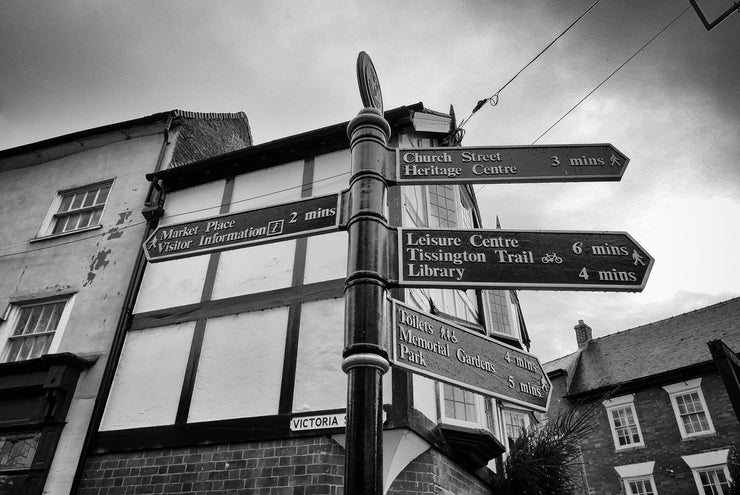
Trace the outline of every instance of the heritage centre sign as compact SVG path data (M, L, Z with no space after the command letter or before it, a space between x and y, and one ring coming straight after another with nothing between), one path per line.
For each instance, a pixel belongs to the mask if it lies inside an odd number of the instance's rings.
M605 181L620 181L629 159L610 144L590 144L586 145L542 145L503 147L463 147L396 149L396 173L395 182L400 184L487 183Z
M158 227L144 243L144 252L149 262L155 262L280 241L331 231L338 230L341 193L323 196L246 211L226 214L188 222Z
M641 291L645 285L654 260L625 232L534 231L489 230L477 229L459 230L399 228L399 285L409 287L486 288L624 291Z
M533 355L430 314L421 312L393 299L392 344L391 362L396 366L443 382L530 407L545 412L552 387L538 359Z

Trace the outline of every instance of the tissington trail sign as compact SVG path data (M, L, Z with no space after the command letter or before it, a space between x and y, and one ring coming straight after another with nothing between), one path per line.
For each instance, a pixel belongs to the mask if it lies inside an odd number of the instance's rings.
M338 229L340 193L323 196L246 211L221 215L194 221L158 227L144 243L144 250L148 261L154 262L197 255L247 246L281 241Z
M590 144L586 145L559 145L491 147L418 148L396 150L396 172L395 182L400 184L483 183L616 181L620 180L630 160L610 144Z
M473 229L460 230L399 228L399 285L413 287L486 288L581 290L640 291L644 288L654 260L625 232L530 231L494 230Z
M432 315L418 311L394 299L393 308L391 361L394 365L437 380L546 412L551 385L538 359L533 355Z

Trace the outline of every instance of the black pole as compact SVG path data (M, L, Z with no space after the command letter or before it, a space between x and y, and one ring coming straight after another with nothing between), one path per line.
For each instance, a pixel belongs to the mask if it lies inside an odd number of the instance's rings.
M387 186L384 173L388 152L386 146L391 128L378 109L365 107L348 125L351 153L350 203L347 227L349 235L348 262L348 274L345 285L345 345L342 368L348 376L348 386L344 494L382 495L382 375L389 370L388 354L385 345L387 308L388 258Z

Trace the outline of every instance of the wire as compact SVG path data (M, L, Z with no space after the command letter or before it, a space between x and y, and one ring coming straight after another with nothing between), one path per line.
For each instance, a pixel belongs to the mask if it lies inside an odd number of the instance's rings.
M498 90L492 96L478 101L476 105L468 117L462 120L456 129L451 134L450 136L461 133L463 126L469 121L471 117L481 109L487 102L494 106L498 104L500 93L523 72L574 26L578 22L590 12L601 0L596 0L593 4L574 20L571 24L546 46L532 59L525 65Z
M665 31L692 7L689 6L679 14L671 21L637 50L636 52L627 59L603 80L592 90L588 93L562 116L531 143L531 144L535 144L546 134L552 129L590 96L595 92L613 76L636 56L661 34Z

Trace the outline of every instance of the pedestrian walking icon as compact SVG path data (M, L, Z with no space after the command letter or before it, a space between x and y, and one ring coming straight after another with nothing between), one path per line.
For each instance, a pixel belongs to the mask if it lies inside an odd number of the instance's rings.
M613 152L610 158L610 164L613 168L616 165L621 167L622 165L619 158Z
M642 265L640 266L645 266L645 263L641 255L635 250L633 250L632 257L635 266Z

